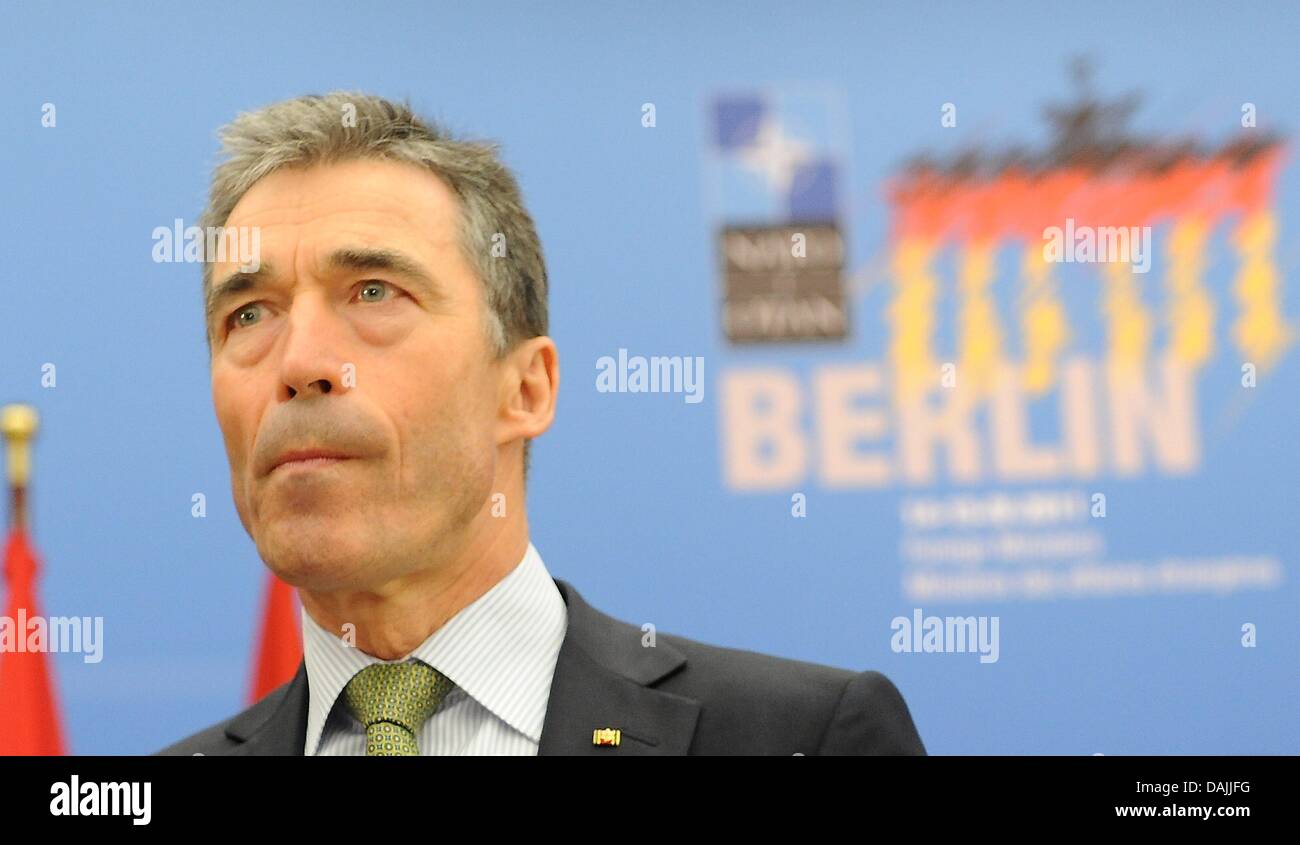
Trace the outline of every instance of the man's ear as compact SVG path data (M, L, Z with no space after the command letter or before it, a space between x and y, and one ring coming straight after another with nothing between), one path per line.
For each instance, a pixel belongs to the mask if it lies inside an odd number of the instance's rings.
M518 343L506 355L501 364L501 388L498 405L499 409L498 444L535 438L548 430L554 419L559 386L558 350L550 336L538 336Z

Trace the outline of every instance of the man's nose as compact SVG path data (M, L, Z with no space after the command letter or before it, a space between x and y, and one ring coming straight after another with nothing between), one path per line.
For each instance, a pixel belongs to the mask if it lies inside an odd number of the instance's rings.
M343 391L348 387L342 350L344 345L342 322L325 301L313 296L296 298L288 313L287 329L281 361L280 400L286 401L302 393L313 394L326 394Z

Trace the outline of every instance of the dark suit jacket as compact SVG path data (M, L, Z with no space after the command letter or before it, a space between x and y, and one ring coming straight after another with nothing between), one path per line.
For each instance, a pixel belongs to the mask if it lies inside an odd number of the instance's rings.
M853 671L706 644L673 635L657 634L654 647L642 646L643 630L593 609L569 583L554 578L567 606L568 624L551 686L538 755L922 755L926 753L906 704L895 686L882 673ZM162 755L303 755L308 707L308 680L304 663L293 679L241 713L157 752ZM594 746L593 729L614 727L623 731L620 746Z

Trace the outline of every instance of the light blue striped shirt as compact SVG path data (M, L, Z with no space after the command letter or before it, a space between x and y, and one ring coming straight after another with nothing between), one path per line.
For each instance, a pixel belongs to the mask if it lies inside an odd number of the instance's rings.
M309 700L305 755L365 755L365 729L339 700L343 688L358 671L374 663L421 660L447 676L456 685L418 733L421 755L535 755L538 749L554 671L567 626L567 605L531 541L521 562L489 591L461 610L406 657L384 662L349 645L323 628L302 609L304 656L309 683Z

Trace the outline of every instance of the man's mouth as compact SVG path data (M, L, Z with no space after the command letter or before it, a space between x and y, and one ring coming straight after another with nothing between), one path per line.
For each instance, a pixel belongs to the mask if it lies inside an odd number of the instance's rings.
M278 457L268 475L326 468L354 458L350 455L335 451L323 449L307 449L288 452Z

